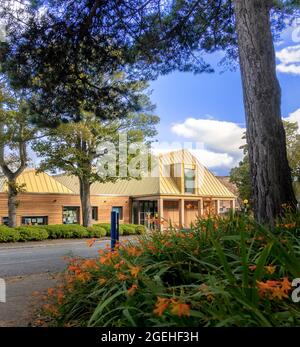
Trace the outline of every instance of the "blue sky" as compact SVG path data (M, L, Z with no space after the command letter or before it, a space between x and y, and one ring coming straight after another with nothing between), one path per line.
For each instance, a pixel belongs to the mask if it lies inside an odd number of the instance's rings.
M227 175L231 167L235 166L241 158L242 154L238 148L242 143L240 138L245 126L245 121L240 71L221 73L221 69L217 68L216 73L195 75L188 73L181 73L177 72L162 77L151 83L152 92L152 100L157 106L156 112L161 118L161 122L158 128L159 133L157 138L159 142L158 149L169 148L169 143L177 141L171 148L177 148L186 141L200 144L200 148L194 152L202 163L207 166L216 174ZM282 116L291 120L300 122L300 23L295 23L292 27L286 30L279 41L275 45L277 57L277 72L282 91ZM208 57L208 61L214 64L218 57L214 56Z

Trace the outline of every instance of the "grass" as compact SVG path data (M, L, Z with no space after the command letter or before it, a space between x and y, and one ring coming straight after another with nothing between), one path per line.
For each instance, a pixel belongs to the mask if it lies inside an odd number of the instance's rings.
M258 224L248 216L228 216L224 218L212 218L200 220L188 232L172 229L139 236L136 240L119 245L115 253L108 250L99 252L99 257L89 260L77 258L71 259L65 274L64 280L58 288L49 290L48 304L44 307L48 324L54 326L92 326L128 327L133 326L166 327L251 326L300 326L300 305L292 301L291 296L293 289L291 283L294 278L300 278L300 216L287 213L273 230Z

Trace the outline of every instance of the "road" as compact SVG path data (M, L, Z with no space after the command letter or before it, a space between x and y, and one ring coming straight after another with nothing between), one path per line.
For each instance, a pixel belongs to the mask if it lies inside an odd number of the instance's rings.
M5 247L1 245L0 250L0 278L12 277L51 272L61 272L66 266L66 261L64 257L69 255L70 256L93 257L97 255L97 251L101 248L104 248L109 242L109 240L105 240L97 241L93 247L88 247L85 240L62 240L54 242L47 242L24 244L19 244L15 246L9 246Z

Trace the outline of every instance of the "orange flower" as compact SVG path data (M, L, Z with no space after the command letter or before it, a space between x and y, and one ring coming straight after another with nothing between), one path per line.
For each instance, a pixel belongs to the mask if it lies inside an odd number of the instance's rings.
M49 313L55 316L58 316L59 313L57 308L53 305L47 304L43 306L43 309Z
M288 298L288 296L281 288L277 287L275 287L271 292L271 297L272 299L276 299L276 298L280 300L282 300L284 298Z
M272 299L277 299L281 300L284 298L288 298L287 292L291 289L291 284L288 279L289 278L285 278L281 281L271 281L271 280L264 282L257 282L257 286L259 290L259 295L263 296L268 295Z
M135 266L136 267L131 267L130 270L131 275L136 278L137 278L139 271L140 273L141 267Z
M273 274L275 272L276 268L276 266L268 265L270 266L265 266L265 268L269 274Z
M159 316L162 316L165 311L169 306L170 302L170 299L166 298L164 298L158 297L155 306L155 310L154 308L153 313Z
M249 270L254 271L256 270L257 266L255 265L250 265L249 268Z
M140 256L142 254L142 250L132 246L133 247L128 247L127 250L128 255L131 256Z
M134 295L134 294L136 291L138 287L136 284L134 284L127 290L127 294L130 296Z
M128 278L125 274L121 273L117 273L117 276L118 280L123 281L127 280Z
M88 273L82 273L77 276L77 280L79 280L79 281L84 283L89 281L91 279L91 275Z
M105 264L106 262L106 257L105 256L101 256L100 258L100 262L101 264Z
M171 300L172 304L172 311L171 309L172 314L176 315L180 317L185 316L190 316L190 305L182 303L180 301L173 299Z
M281 288L284 292L288 292L292 287L291 282L287 279L289 278L285 277L284 278L281 284Z
M61 290L59 290L57 294L57 298L58 304L62 305L61 304L63 303L65 296L63 291Z
M92 239L87 241L87 245L88 247L92 247L96 241L96 238L92 238Z
M55 292L56 291L52 288L48 288L47 292L49 296L53 296Z
M94 259L88 259L84 261L82 265L82 269L98 269L97 261Z
M108 280L104 278L100 278L99 277L98 282L101 286L105 284L107 281Z

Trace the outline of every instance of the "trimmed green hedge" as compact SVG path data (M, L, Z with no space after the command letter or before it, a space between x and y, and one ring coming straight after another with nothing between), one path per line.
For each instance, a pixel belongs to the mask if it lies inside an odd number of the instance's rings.
M42 227L47 231L49 235L49 239L59 239L66 238L64 239L77 238L84 238L88 237L88 232L86 228L77 224L64 224L60 225L47 225Z
M89 238L90 237L98 237L96 238L104 237L108 235L109 235L109 231L108 233L107 230L102 227L98 225L94 225L94 226L87 228Z
M16 242L20 240L20 235L19 231L12 229L8 227L0 225L0 242Z
M18 231L20 235L19 241L39 241L47 239L49 236L48 232L43 228L41 227L22 226L22 227L15 228L15 231Z
M26 226L17 227L13 229L3 225L0 225L0 243L7 242L12 242L39 241L47 239L63 239L86 238L92 238L94 237L99 238L107 236L110 236L110 223L101 223L99 224L94 224L92 227L86 228L77 224L48 225ZM146 230L145 226L141 225L125 224L120 224L120 235L127 235L144 234Z

